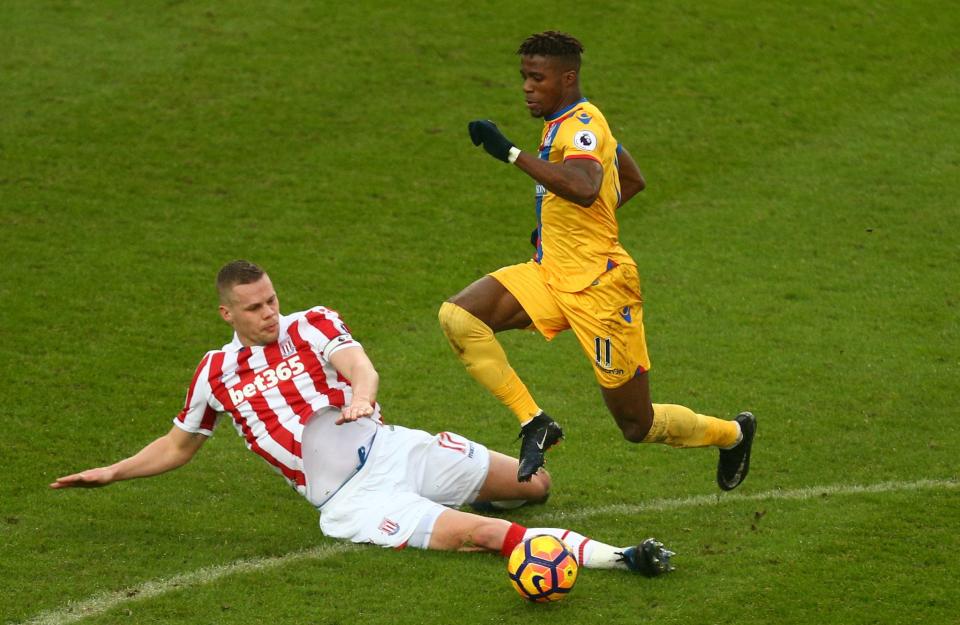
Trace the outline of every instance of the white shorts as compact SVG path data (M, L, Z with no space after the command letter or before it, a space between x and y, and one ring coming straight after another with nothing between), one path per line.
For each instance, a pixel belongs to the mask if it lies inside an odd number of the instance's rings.
M358 543L371 543L386 547L403 547L421 523L429 523L428 531L445 506L459 506L475 499L486 478L489 467L489 453L486 447L453 433L442 432L437 435L393 425L379 427L366 462L357 474L320 508L320 527L325 535Z

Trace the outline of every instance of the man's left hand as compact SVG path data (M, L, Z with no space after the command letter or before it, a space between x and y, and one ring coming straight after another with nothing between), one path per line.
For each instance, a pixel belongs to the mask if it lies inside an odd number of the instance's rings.
M468 130L472 141L475 146L483 145L484 149L492 156L504 162L509 163L510 150L515 147L513 143L502 134L498 128L492 121L486 120L475 120L468 123Z

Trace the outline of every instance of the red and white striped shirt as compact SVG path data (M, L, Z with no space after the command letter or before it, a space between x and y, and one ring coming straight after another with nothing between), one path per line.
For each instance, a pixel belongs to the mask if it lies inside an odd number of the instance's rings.
M235 427L249 449L266 460L301 494L307 495L301 448L303 428L312 415L326 408L341 408L350 404L352 391L349 381L338 373L329 360L332 354L343 348L360 346L336 312L323 307L316 307L280 318L280 332L276 342L262 346L243 347L237 336L221 349L207 352L198 366L186 397L184 408L174 420L174 424L187 432L211 435L221 412L232 416ZM371 419L377 424L380 420L378 404ZM371 436L367 429L365 441ZM345 434L355 428L345 428Z

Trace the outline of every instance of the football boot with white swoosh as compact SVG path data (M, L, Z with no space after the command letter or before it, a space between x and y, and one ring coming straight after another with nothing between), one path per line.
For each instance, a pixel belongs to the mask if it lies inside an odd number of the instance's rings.
M548 415L542 411L522 427L520 433L521 445L518 474L517 478L519 482L527 482L543 465L545 460L544 453L563 438L563 432L560 426Z
M741 412L735 419L741 428L741 439L739 443L730 449L720 449L717 474L717 482L720 488L727 491L734 489L745 479L749 471L751 450L757 427L756 417L751 412Z

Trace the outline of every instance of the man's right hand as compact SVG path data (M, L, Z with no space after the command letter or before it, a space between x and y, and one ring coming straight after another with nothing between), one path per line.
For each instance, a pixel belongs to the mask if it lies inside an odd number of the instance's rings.
M191 433L173 425L167 434L158 438L140 450L137 454L106 467L94 468L59 478L48 486L57 489L73 487L99 487L118 481L157 475L177 468L188 462L197 452L208 437L200 432Z
M373 404L367 399L354 396L351 401L351 405L343 407L340 417L335 422L336 425L341 425L348 422L352 422L364 417L371 417L375 411Z
M484 149L492 156L504 162L509 163L510 150L515 147L513 143L504 136L493 122L488 120L476 120L469 122L468 127L469 134L472 141L475 146L483 145Z
M108 467L99 467L74 474L57 478L55 482L51 483L49 487L55 489L75 487L83 487L87 488L104 486L114 481L113 477L114 471Z

